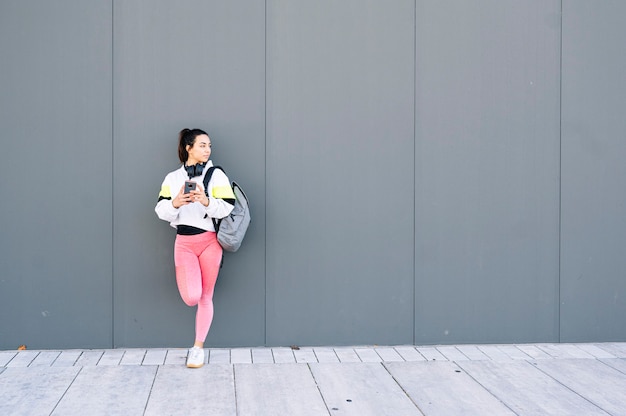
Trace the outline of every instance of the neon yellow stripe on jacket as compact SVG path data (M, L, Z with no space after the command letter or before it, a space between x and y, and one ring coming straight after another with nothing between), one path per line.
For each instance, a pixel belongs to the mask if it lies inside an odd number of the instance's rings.
M230 186L215 186L212 190L212 195L214 198L225 199L235 199L235 196Z
M171 198L171 194L170 187L169 185L163 185L161 188L159 195L159 197L164 198Z

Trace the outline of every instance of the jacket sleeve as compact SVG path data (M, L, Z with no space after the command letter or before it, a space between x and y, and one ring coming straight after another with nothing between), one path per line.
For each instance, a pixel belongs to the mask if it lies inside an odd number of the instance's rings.
M206 210L207 216L218 219L228 216L232 211L234 207L235 196L230 185L229 179L221 169L215 169L208 185L207 194L209 198L210 202Z
M158 197L158 201L155 208L155 212L160 219L170 222L174 221L179 215L179 210L173 207L172 202L172 189L167 177L166 177L161 186L161 189Z

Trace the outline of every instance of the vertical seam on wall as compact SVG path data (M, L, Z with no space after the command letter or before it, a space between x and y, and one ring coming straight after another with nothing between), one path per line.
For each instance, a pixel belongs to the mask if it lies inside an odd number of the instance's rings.
M267 157L267 81L268 83L267 71L267 0L265 0L264 5L265 9L264 34L264 172L265 178L264 188L265 186L264 213L265 216L264 221L264 237L265 241L264 248L264 287L265 291L264 296L265 300L264 305L264 346L268 344L267 328L268 312L267 314L268 304L268 296L267 277L268 273L267 266L267 193L268 186L267 169L268 164Z
M563 0L560 1L560 25L559 76L559 199L558 242L558 273L557 288L558 292L557 305L557 320L558 326L557 331L558 341L562 343L561 334L561 287L562 245L561 247L562 239L562 174L562 127L563 123L562 116L562 101L563 79Z
M413 147L413 183L414 187L413 210L413 219L414 223L413 232L413 312L412 316L413 344L416 345L416 308L417 272L416 268L417 238L416 240L417 230L416 231L417 223L417 211L416 213L417 205L417 166L416 162L417 158L416 149L417 149L416 120L416 107L417 85L417 15L417 0L414 0L414 11L413 15L414 21L413 46L414 59L413 78L414 85L413 98Z
M114 139L115 135L114 114L114 4L115 0L111 0L111 227L111 310L111 347L115 348L116 344L115 339L115 268L114 258L115 254L114 237L114 182L114 150L115 144Z

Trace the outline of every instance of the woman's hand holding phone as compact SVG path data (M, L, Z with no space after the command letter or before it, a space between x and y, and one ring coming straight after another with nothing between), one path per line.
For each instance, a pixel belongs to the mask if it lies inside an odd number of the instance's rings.
M178 209L182 206L187 205L191 203L198 202L205 206L205 207L209 205L209 201L207 196L205 195L204 190L201 185L194 183L196 182L186 181L184 185L180 188L179 192L176 197L172 201L173 207Z

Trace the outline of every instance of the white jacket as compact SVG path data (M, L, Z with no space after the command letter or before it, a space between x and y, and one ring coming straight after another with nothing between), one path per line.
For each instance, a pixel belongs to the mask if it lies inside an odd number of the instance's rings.
M155 211L159 218L169 222L171 226L175 228L179 225L187 225L209 231L215 231L213 225L212 218L220 219L230 215L234 205L224 199L234 200L235 196L232 191L228 177L219 169L215 169L208 187L209 204L207 208L198 202L182 206L178 209L173 207L172 200L179 192L185 181L189 180L185 167L181 166L180 168L168 174L163 181ZM209 159L201 175L190 179L203 187L204 174L213 164Z

